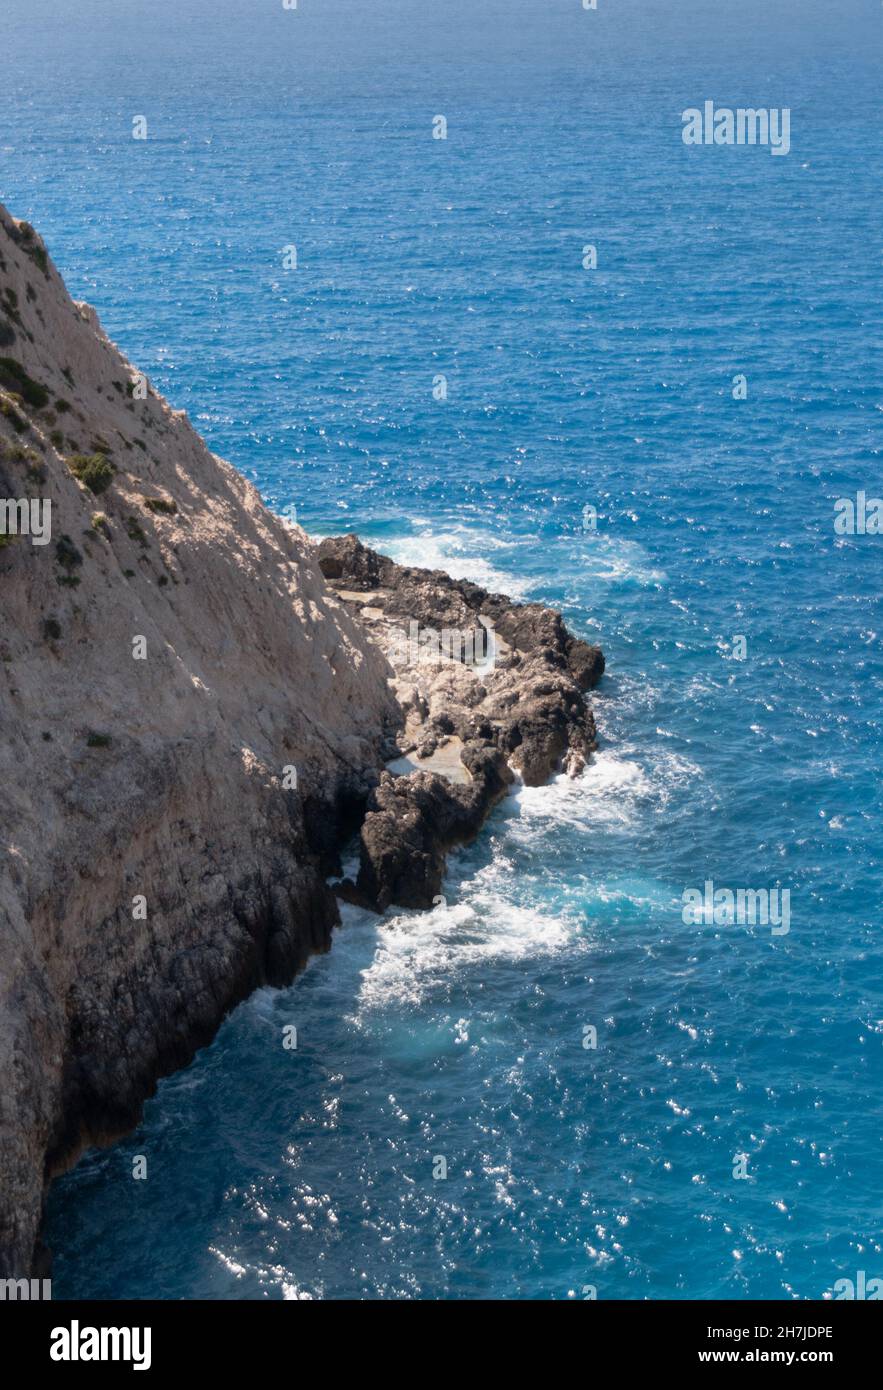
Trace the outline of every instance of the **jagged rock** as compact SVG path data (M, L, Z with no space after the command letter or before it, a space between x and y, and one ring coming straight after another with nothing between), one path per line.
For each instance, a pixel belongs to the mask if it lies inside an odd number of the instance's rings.
M558 612L535 604L522 605L440 572L401 566L369 549L354 535L324 539L317 550L322 571L358 615L368 593L375 616L367 629L397 670L394 685L406 722L400 750L439 764L434 770L391 779L385 775L371 797L360 837L360 868L357 883L340 885L346 897L382 909L393 903L414 907L429 907L440 888L446 848L471 838L518 773L528 785L539 785L561 768L577 773L596 744L594 718L581 693L598 682L605 666L601 650L571 636ZM462 638L455 650L461 652L482 618L504 639L491 669L481 669L456 658L422 661L419 647L402 643L402 632L457 630ZM466 785L450 783L450 759L441 756L450 738L459 740Z
M386 618L412 619L426 627L474 629L477 616L490 620L499 634L514 650L528 654L542 652L550 664L564 667L583 691L596 687L605 670L602 650L570 635L560 613L542 605L516 603L504 595L490 593L470 581L454 579L442 571L430 571L398 564L365 546L355 534L323 539L318 548L319 565L325 577L344 589L356 591L389 590L383 604Z

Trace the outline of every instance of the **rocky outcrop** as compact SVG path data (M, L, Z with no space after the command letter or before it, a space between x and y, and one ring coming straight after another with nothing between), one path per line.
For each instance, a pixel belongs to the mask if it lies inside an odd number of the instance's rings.
M327 950L339 911L327 878L341 873L340 848L358 832L361 858L357 881L338 884L338 894L378 908L428 905L440 886L447 848L471 837L516 775L536 784L560 767L577 772L594 745L594 722L583 696L604 670L600 652L570 636L558 614L537 605L519 605L446 575L401 567L348 536L315 544L267 511L254 488L205 446L183 413L170 408L103 333L94 309L72 302L37 233L0 209L0 501L11 501L20 534L0 534L0 1166L0 1276L23 1276L33 1269L46 1182L90 1144L109 1142L133 1126L160 1076L188 1062L233 1005L262 983L287 984L312 952ZM462 647L429 655L411 630L455 634ZM51 502L51 536L28 534Z
M393 903L414 907L429 907L441 886L446 849L473 837L517 773L529 786L545 782L555 771L579 772L595 745L595 721L582 695L599 681L605 666L600 649L570 636L559 613L536 604L520 604L444 573L401 566L365 547L354 535L323 540L318 549L320 569L343 600L359 611L362 621L393 666L395 692L406 719L395 768L400 771L402 760L417 769L408 777L385 772L370 798L360 837L360 868L357 883L344 882L339 891L346 897L381 910Z

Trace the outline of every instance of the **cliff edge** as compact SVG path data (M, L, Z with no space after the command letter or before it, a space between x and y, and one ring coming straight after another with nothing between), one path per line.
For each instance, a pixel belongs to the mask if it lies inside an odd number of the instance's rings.
M234 1003L262 982L286 983L311 952L327 948L338 907L325 879L335 868L338 844L358 818L398 716L383 657L324 583L307 536L268 513L254 488L206 447L183 413L171 410L104 335L93 309L72 301L36 233L0 208L0 501L30 502L28 532L0 536L0 842L0 1274L28 1268L38 1231L44 1181L82 1148L130 1128L158 1076L186 1062ZM36 532L51 501L49 538Z
M0 209L0 960L0 1277L22 1277L41 1267L40 1226L46 1184L88 1145L109 1142L132 1127L159 1077L185 1064L211 1038L228 1010L260 984L288 984L311 953L328 949L341 897L372 907L429 906L441 882L447 848L471 837L517 775L536 783L562 767L576 773L594 746L594 721L583 696L604 670L600 651L570 636L559 615L538 605L519 605L446 575L397 566L350 536L314 543L265 509L255 488L209 450L182 412L172 410L105 335L92 308L71 300L36 231ZM341 880L340 849L356 834L361 863L356 881Z

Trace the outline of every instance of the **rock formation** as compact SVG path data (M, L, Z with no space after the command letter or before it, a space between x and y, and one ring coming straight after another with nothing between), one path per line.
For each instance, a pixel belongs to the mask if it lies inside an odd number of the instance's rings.
M105 336L92 308L72 302L37 233L0 207L0 502L15 502L20 532L30 504L51 502L51 539L0 533L0 847L0 1276L23 1276L40 1265L39 1227L46 1183L88 1144L108 1142L133 1126L160 1076L188 1062L233 1005L261 983L287 984L311 953L327 949L339 911L327 878L341 873L340 848L359 833L361 862L357 883L342 882L337 892L374 907L427 905L441 882L446 848L473 835L517 771L529 782L543 781L558 765L577 770L593 745L594 724L582 696L604 669L599 651L570 637L559 615L535 605L520 605L444 575L399 567L346 536L314 546L304 532L269 514L254 488L206 447L181 411L173 411ZM454 653L429 664L398 644L412 626L496 634L494 669L482 670Z
M323 541L318 549L320 569L344 601L360 611L362 621L395 670L393 689L406 719L394 771L418 770L406 776L385 772L370 798L360 837L360 868L357 884L343 883L342 894L381 911L392 903L427 908L440 889L446 848L473 837L518 773L529 786L543 783L560 767L577 774L594 746L595 724L582 694L598 682L605 666L600 650L570 636L559 613L535 604L522 605L445 574L401 566L363 546L353 535Z

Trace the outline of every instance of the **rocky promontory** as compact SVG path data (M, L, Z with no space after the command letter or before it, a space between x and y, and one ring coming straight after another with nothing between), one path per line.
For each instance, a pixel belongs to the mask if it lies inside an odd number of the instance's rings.
M345 897L381 911L391 904L428 908L440 889L447 849L474 837L492 807L519 775L527 785L542 784L556 771L580 772L595 744L595 724L583 694L598 683L605 667L601 650L570 635L559 613L537 604L520 604L444 573L397 565L351 536L322 540L318 552L320 568L334 591L355 613L393 667L392 687L404 718L395 760L370 795L360 834L360 866L357 883L346 882L338 889Z
M316 543L266 510L256 490L205 445L183 412L173 410L106 336L93 309L71 299L37 232L0 208L0 774L0 1070L0 1276L26 1276L41 1264L39 1233L46 1184L88 1145L108 1143L134 1126L159 1077L187 1063L234 1005L260 984L286 985L313 952L328 950L341 896L373 908L429 906L441 883L447 849L472 837L516 776L534 785L560 769L578 772L594 745L594 724L584 696L604 670L600 652L569 634L559 614L535 604L521 605L440 573L398 566L349 535ZM360 865L356 880L342 879L341 852L357 837Z

